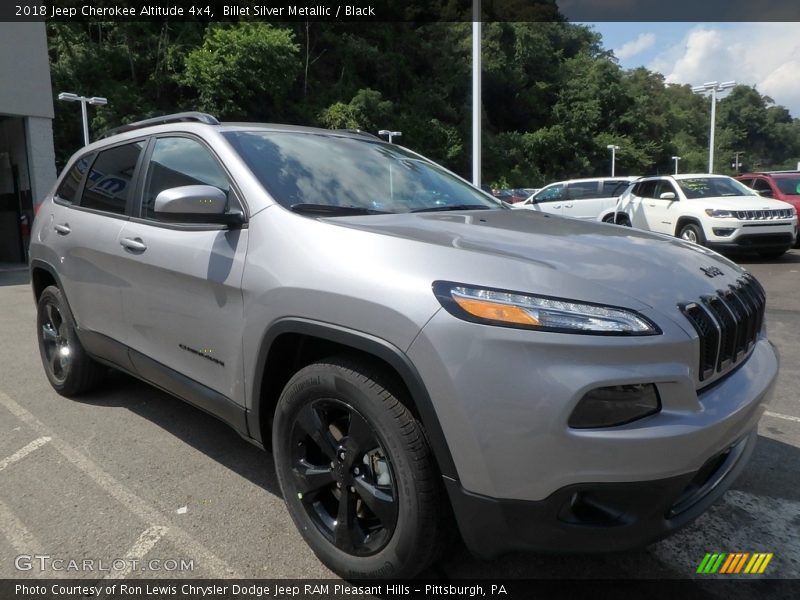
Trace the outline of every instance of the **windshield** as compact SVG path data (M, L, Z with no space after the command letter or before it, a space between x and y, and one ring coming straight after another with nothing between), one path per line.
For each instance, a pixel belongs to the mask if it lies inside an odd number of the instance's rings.
M380 142L332 135L288 132L248 131L244 132L225 132L225 136L269 193L282 205L297 211L329 216L456 210L503 208L501 204L440 167L400 147Z
M782 177L773 179L782 193L788 195L800 195L800 177Z
M735 196L758 196L754 191L737 181L729 177L723 176L715 177L701 177L685 179L678 179L677 182L688 199L709 198Z

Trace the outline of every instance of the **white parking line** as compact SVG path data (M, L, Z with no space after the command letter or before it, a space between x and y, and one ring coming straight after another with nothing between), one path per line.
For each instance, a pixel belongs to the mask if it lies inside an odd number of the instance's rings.
M1 460L0 461L0 471L2 471L10 465L18 461L47 443L51 441L51 437L44 436L34 440L13 454Z
M158 542L167 532L169 528L162 526L152 526L144 531L123 558L129 561L136 560L140 560L152 550ZM134 566L132 562L128 562L127 568L123 570L113 572L104 578L106 579L121 579L127 577L132 571Z
M27 528L7 505L0 500L0 531L7 540L17 554L32 555L43 550L41 543ZM67 577L64 573L58 571L46 572L33 569L24 573L26 577L57 579Z
M800 423L800 417L797 417L769 411L765 411L764 414L768 416L781 419Z
M48 436L53 446L58 452L90 478L107 493L117 500L142 521L151 525L155 523L168 523L169 519L145 501L137 496L96 464L59 437L31 413L0 390L0 404L39 434ZM196 559L196 564L209 571L207 576L211 578L243 578L239 573L180 528L170 526L168 535L190 557Z
M42 550L43 548L37 539L24 525L16 516L7 505L0 500L0 530L17 553L23 554L30 554Z

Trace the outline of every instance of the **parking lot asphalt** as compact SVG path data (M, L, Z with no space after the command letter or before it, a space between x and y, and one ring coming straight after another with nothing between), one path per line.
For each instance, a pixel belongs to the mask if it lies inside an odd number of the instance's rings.
M51 389L42 370L34 331L35 311L26 271L0 272L0 578L98 577L167 577L332 578L298 535L283 504L270 455L255 448L213 417L128 376L112 372L104 389L75 401L62 398ZM770 552L775 554L763 578L800 578L800 407L797 392L800 381L800 250L793 250L781 259L765 262L746 258L736 259L757 276L768 291L768 331L781 354L782 365L775 396L759 427L760 439L748 468L725 497L692 525L662 542L632 552L592 555L511 554L488 562L475 559L458 543L424 576L439 578L692 578L706 552ZM107 567L115 559L162 560L159 571L123 570L73 572L53 569L53 560L92 560ZM20 555L48 555L50 559L16 560Z

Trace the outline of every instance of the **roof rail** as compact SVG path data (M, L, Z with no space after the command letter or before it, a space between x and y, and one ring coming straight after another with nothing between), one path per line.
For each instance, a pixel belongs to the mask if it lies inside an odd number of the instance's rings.
M381 138L373 134L366 131L355 128L343 128L339 129L334 130L342 133L347 133L367 137L378 140L381 140Z
M211 125L219 125L219 121L213 116L205 113L192 111L192 112L175 113L147 119L131 123L115 128L108 130L100 135L98 139L102 139L126 132L150 126L181 122L194 122L203 123Z

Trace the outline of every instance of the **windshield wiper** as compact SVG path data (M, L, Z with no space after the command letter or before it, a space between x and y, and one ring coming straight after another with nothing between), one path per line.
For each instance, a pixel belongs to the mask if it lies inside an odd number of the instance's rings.
M490 210L493 208L491 207L483 205L467 204L460 205L451 205L431 207L409 211L413 213L432 212L454 211L469 210Z
M315 214L323 216L349 216L362 215L385 214L392 214L392 212L362 207L352 206L345 206L321 204L307 203L299 203L290 206L291 211L303 214Z

